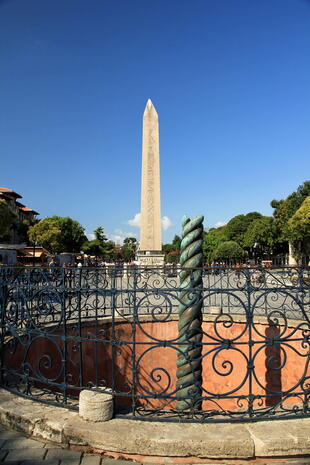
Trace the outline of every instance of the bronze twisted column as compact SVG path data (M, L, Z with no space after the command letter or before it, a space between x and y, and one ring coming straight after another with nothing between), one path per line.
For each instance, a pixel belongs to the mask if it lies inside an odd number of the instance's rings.
M180 280L179 305L178 309L179 315L179 321L178 325L179 335L179 349L177 359L177 398L176 409L184 411L201 410L202 380L202 362L201 358L202 348L201 344L202 338L201 324L202 322L202 277L203 255L202 247L203 243L203 216L196 217L192 220L185 216L182 219L182 224L183 230L182 234L180 264L181 264Z

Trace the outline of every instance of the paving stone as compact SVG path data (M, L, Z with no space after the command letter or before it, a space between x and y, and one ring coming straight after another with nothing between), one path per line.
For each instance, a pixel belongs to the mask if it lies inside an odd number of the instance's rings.
M0 432L0 439L13 439L21 436L20 434L12 431L2 430Z
M4 459L8 452L7 450L0 450L0 461Z
M61 445L49 442L48 442L44 444L44 448L49 449L63 449L63 447Z
M89 455L87 454L83 456L82 460L81 465L100 465L101 461L101 456L97 455ZM126 464L128 465L128 463Z
M70 460L74 461L75 460L79 463L82 454L80 451L61 449L56 449L58 448L52 449L52 448L47 450L46 459L46 460L57 459L61 460L61 463L66 460Z
M65 459L60 461L60 465L80 465L80 460L78 459Z
M59 460L55 459L54 460L50 460L36 461L38 460L32 461L24 461L19 464L22 465L59 465Z
M26 461L43 460L44 457L46 453L46 449L40 448L42 449L32 448L30 449L23 449L9 450L9 452L5 459L5 462L10 461Z
M20 463L20 461L8 461L4 460L2 463L6 465L19 465Z
M3 446L2 445L2 449L19 449L34 448L39 449L44 448L44 443L39 442L32 439L29 439L24 437L20 435L18 438L6 440Z
M134 462L125 460L109 458L102 458L102 465L127 465Z

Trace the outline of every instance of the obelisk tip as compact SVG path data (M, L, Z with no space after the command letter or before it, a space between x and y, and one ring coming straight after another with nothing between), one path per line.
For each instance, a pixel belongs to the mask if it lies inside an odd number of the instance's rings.
M157 115L157 113L153 103L151 99L149 98L147 101L145 108L144 114L145 113L155 113L153 114Z

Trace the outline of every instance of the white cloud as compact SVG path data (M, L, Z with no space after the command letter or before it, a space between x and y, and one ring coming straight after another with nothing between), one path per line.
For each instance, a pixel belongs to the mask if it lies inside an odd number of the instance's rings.
M132 219L129 219L127 223L132 226L140 228L141 226L141 213L136 213ZM173 225L172 221L166 216L163 216L161 219L161 225L163 230L167 230L169 228Z
M123 233L124 232L120 229L116 229L115 228L114 233L118 235L122 235Z
M162 228L164 231L171 227L173 223L172 222L167 216L163 216L161 220Z
M123 240L123 238L119 235L109 235L109 239L113 241L115 244L120 245L122 244Z
M94 233L86 233L86 238L87 236L88 240L94 240L95 238L95 237Z
M216 228L221 227L227 224L228 223L224 222L218 221L220 222L215 223L214 227Z
M128 224L135 227L139 227L140 229L141 213L136 213L138 214L135 214L133 218L128 220Z
M136 237L136 233L131 232L131 231L127 232L120 229L115 229L114 232L114 234L109 234L108 236L109 240L111 240L117 244L121 245L123 244L123 240L127 237Z

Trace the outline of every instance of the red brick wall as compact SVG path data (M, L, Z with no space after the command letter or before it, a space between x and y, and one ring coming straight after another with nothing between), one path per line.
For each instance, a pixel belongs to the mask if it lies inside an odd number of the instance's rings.
M136 394L141 395L149 395L160 392L166 395L174 395L177 348L177 321L155 322L144 322L137 326L133 335L131 323L116 322L114 339L127 344L111 346L109 342L112 338L111 322L102 323L100 327L84 324L81 334L83 341L77 342L69 339L79 335L77 328L72 325L67 330L66 350L67 360L63 361L64 342L59 335L59 330L50 328L46 337L32 335L32 343L28 346L26 336L21 337L18 342L6 346L4 365L20 372L28 370L30 376L36 377L40 375L56 383L63 382L65 374L71 386L69 392L78 394L80 385L86 386L89 382L94 383L104 381L108 387L112 387L112 372L114 368L115 390L120 393L129 392L132 381L132 373L134 364L137 371L136 382ZM278 391L302 391L298 384L303 375L310 375L307 365L307 347L302 348L302 329L297 330L292 340L282 341L292 333L293 328L280 329L259 321L249 330L241 320L230 325L225 317L221 317L215 326L213 321L204 321L203 326L203 396L227 396L227 398L207 400L203 402L203 409L216 409L245 410L248 406L246 399L240 400L240 396L248 396L250 389L247 367L250 348L248 344L251 330L254 343L251 347L254 364L252 383L252 394L266 396L266 389L272 391L269 397L254 401L254 407L275 405L282 398ZM154 399L139 399L140 406L155 407L163 406L171 401ZM277 338L281 335L282 340L281 344L265 345L265 337ZM171 341L174 347L159 347L155 344L159 341ZM224 339L233 343L229 348L220 350ZM117 403L130 404L131 400L119 396ZM83 383L80 375L79 366L81 357L83 361ZM300 401L294 397L285 401L289 404ZM133 340L137 342L134 353L132 344ZM41 386L46 385L41 377Z

